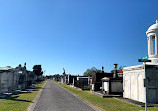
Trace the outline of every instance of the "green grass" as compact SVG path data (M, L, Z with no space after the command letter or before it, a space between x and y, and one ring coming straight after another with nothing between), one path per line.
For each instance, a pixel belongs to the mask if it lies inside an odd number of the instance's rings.
M66 89L74 94L78 96L84 100L95 106L100 108L104 111L137 111L144 110L144 108L140 107L124 102L123 102L119 100L117 100L113 98L102 98L95 95L93 95L91 91L83 91L69 86L64 84L59 83L55 81L52 81ZM158 107L151 107L147 109L149 110L147 111L158 111Z
M25 111L28 107L29 105L33 100L36 96L39 91L44 84L45 82L44 80L42 83L34 85L38 87L37 88L33 90L29 91L29 93L24 93L20 94L12 95L11 96L4 99L0 99L0 111Z

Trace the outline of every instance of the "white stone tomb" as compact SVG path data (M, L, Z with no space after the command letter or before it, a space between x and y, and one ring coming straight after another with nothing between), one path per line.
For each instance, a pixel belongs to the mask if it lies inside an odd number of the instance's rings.
M150 26L146 33L147 34L148 46L148 59L152 61L150 62L145 63L141 65L133 66L129 67L125 67L123 70L123 88L124 92L123 93L123 97L138 101L145 103L145 94L144 79L146 79L148 80L147 89L148 93L147 94L148 102L151 103L158 103L158 39L158 21L155 22L157 23L151 26Z

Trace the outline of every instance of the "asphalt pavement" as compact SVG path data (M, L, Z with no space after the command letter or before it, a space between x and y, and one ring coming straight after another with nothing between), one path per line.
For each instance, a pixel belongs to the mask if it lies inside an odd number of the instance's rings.
M96 111L93 108L86 104L82 101L77 98L66 90L62 88L56 84L54 83L50 80L48 80L41 93L39 100L36 105L34 111Z

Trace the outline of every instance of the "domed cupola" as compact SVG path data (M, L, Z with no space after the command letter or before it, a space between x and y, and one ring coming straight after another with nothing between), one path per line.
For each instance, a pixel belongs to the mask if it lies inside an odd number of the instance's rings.
M146 33L147 35L152 32L157 32L158 34L158 20L156 20L156 24L151 25L148 29Z
M149 64L158 64L158 20L156 20L156 24L151 25L146 32L148 41L148 52L149 60L151 60L151 63Z

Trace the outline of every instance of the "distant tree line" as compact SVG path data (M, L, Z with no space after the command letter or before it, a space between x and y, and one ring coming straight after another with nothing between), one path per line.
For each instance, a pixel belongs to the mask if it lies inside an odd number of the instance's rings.
M94 67L90 68L92 69L88 69L84 72L83 76L88 76L92 77L92 75L94 72L97 73L101 73L103 71L101 70L100 70ZM123 70L124 67L127 67L125 66L120 66L117 71L119 73L120 70ZM114 73L114 70L111 70L111 73Z

